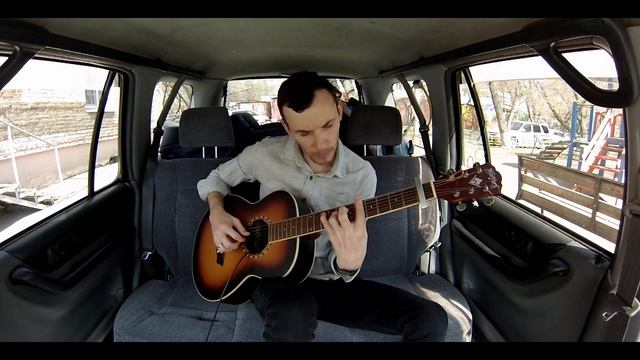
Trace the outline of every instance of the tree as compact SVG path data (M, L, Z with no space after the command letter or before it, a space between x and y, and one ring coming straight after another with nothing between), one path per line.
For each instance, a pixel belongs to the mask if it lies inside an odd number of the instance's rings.
M523 97L521 88L517 82L499 81L501 82L489 82L488 86L489 90L496 114L496 120L500 135L501 143L505 145L505 135L508 131L508 124L520 103Z

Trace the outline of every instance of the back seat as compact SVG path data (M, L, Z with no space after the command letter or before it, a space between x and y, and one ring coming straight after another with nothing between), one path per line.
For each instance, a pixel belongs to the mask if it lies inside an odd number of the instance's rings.
M126 300L116 316L114 327L114 341L262 341L263 321L251 301L240 305L221 304L215 323L210 327L218 303L205 301L196 293L192 278L192 253L197 227L208 205L198 197L196 183L226 159L177 159L159 161L155 181L156 187L154 217L153 241L158 253L164 257L174 276L170 281L150 280L138 288ZM437 222L431 206L427 211L414 208L397 211L368 221L369 236L367 257L359 276L394 285L438 302L449 313L449 325L446 341L471 341L471 314L464 298L450 283L437 275L411 276L419 255L433 236ZM430 177L429 167L420 159L396 156L369 158L378 174L378 194L413 185L413 175L426 179ZM233 140L233 129L228 116L223 116L221 111L212 111L217 115L212 119L195 118L200 131L181 131L181 143L214 146ZM401 336L347 328L319 320L315 341L399 341ZM180 127L197 124L183 118ZM217 132L215 136L205 137L205 133L210 134L212 126ZM386 124L382 130L390 131ZM195 136L199 141L192 141ZM375 141L364 139L369 143ZM361 137L367 134L356 134Z

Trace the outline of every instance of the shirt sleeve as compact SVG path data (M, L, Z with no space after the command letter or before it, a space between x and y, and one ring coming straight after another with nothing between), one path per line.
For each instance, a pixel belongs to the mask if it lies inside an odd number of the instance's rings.
M250 182L255 181L254 172L254 154L260 151L256 150L257 144L245 148L243 152L233 159L226 162L220 165L215 169L204 179L198 181L197 186L198 193L201 199L205 202L209 193L215 191L222 193L224 195L228 195L230 186L235 186L242 182Z
M375 196L377 184L377 176L375 171L373 167L367 162L368 170L364 173L366 174L358 192L360 196L361 196L363 200L371 198Z

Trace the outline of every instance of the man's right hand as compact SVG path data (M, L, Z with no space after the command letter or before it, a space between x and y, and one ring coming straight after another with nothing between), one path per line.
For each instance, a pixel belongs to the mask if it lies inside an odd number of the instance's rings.
M222 194L215 192L208 195L210 211L209 220L212 228L213 238L218 252L223 253L232 250L237 249L241 242L245 241L244 236L251 235L246 230L238 218L233 216L224 210L222 198Z

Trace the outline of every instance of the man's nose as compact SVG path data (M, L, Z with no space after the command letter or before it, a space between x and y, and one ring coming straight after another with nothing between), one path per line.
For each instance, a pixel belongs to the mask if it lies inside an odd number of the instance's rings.
M329 141L329 136L326 134L318 134L316 137L316 148L321 149L319 150L325 149L327 148L330 142Z

